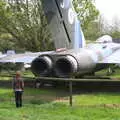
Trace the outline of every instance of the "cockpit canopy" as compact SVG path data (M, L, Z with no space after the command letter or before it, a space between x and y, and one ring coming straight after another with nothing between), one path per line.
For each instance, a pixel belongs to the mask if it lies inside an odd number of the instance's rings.
M103 35L105 36L100 37L95 41L98 43L108 43L112 42L112 37L108 35Z

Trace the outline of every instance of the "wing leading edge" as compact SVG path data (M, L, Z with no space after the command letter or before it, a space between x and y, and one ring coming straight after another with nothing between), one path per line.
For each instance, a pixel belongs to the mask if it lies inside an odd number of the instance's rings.
M50 54L54 52L55 51L47 51L45 52L41 52L31 53L17 54L11 55L7 55L4 57L0 58L0 63L26 63L24 64L29 63L30 64L34 59L40 55L45 54Z

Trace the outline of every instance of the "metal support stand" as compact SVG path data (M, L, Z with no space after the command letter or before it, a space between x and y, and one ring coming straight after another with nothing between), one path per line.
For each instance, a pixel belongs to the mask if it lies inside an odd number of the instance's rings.
M70 91L69 95L70 93L69 99L69 103L71 107L72 105L72 81L69 81L69 93Z

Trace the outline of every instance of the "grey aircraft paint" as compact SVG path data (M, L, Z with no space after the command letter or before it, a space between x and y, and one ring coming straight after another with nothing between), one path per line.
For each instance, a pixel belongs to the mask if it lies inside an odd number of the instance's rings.
M77 35L78 37L82 39L83 36L79 28L78 32L77 31L76 33L77 29L75 29L75 26L77 22L79 25L77 26L81 26L80 25L80 23L75 21L77 21L77 16L76 12L75 12L73 7L72 2L71 0L42 0L43 9L47 19L50 30L51 31L53 40L55 44L56 49L62 48L66 48L70 49L74 48L75 40L76 35L74 34L78 33L79 35ZM79 42L84 42L81 40L79 41L78 41L80 45L79 44L80 48L82 45L83 44Z
M112 38L110 36L106 35L98 39L96 44L89 44L85 46L85 41L83 35L82 30L80 26L80 22L77 18L77 16L76 12L75 12L72 4L72 0L42 0L43 7L48 21L49 27L52 33L54 42L55 42L56 49L63 48L67 48L61 51L57 51L52 54L43 54L34 60L33 61L31 66L32 70L33 73L38 76L46 76L67 77L71 77L71 76L76 74L77 73L81 75L91 73L106 67L107 65L115 63L119 61L120 61L120 57L118 57L120 53L120 44L117 44L112 42ZM118 59L114 59L115 57L116 55Z

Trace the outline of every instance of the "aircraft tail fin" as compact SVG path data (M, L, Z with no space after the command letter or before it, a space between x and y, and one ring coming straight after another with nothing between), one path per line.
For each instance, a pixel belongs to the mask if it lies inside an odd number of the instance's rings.
M43 9L47 19L50 30L52 34L52 36L56 49L64 48L71 49L75 49L84 47L85 43L84 35L83 34L82 30L80 26L80 22L77 17L77 14L74 9L72 2L72 0L42 0Z
M80 23L80 22L76 17L75 22L75 27L74 40L74 49L83 48L85 45L86 44L84 36Z

